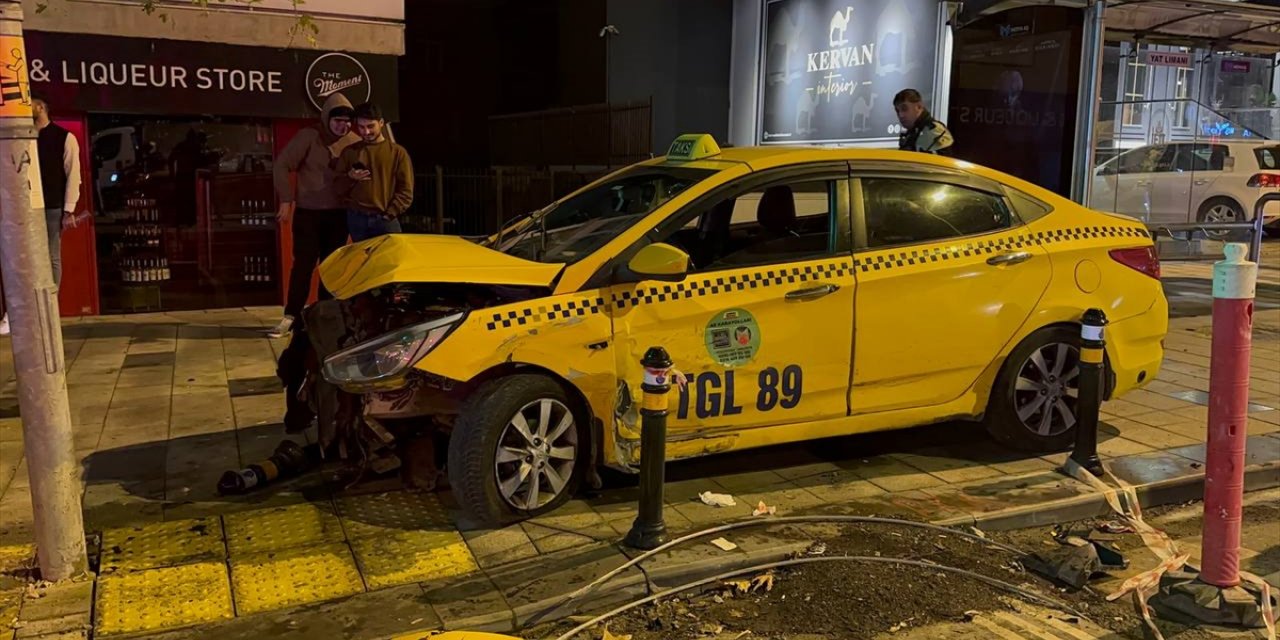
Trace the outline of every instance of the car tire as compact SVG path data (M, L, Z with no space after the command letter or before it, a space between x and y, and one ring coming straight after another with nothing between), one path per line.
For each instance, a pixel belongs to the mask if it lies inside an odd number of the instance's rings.
M581 481L586 440L581 431L586 422L561 385L546 376L521 374L501 378L484 383L463 404L449 443L448 469L451 488L460 506L482 524L499 525L530 518L557 508L575 493ZM543 415L551 416L544 424Z
M1080 339L1078 329L1067 326L1054 326L1041 329L1024 339L1008 356L997 376L984 417L985 428L997 442L1014 449L1032 452L1053 452L1065 450L1074 444L1076 425L1075 397L1077 392ZM1049 422L1045 423L1044 410L1050 410Z
M1205 201L1200 208L1196 219L1201 223L1216 222L1246 222L1248 218L1242 206L1233 199L1225 197L1216 197ZM1249 233L1244 231L1206 232L1206 237L1212 240L1223 241L1247 241Z

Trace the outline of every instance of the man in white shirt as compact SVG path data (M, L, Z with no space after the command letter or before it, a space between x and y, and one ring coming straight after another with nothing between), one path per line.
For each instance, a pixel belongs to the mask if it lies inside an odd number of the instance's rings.
M80 151L77 139L67 130L51 121L47 102L35 98L32 102L34 119L38 132L37 145L40 171L45 207L45 219L48 232L49 253L55 286L60 283L62 269L60 236L64 226L75 226L76 222L74 216L80 195L81 182ZM10 329L7 314L0 321L0 335L7 335Z

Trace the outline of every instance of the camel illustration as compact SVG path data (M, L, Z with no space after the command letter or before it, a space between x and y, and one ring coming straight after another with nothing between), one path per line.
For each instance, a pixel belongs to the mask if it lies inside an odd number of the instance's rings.
M840 47L845 45L849 42L845 37L852 11L852 7L847 7L843 14L838 11L834 14L830 22L829 31L829 42L831 47Z
M869 118L872 112L872 107L878 95L872 92L868 97L865 92L853 101L851 124L851 130L854 134L870 130Z

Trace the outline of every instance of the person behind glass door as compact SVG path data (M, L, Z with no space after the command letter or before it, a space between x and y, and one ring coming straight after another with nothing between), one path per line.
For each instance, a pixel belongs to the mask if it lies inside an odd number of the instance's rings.
M281 151L273 165L273 182L280 204L276 219L282 223L292 220L292 263L283 318L269 334L273 338L283 337L290 332L309 296L313 274L318 262L346 243L347 233L346 211L335 184L337 176L331 165L345 149L361 139L352 130L351 124L354 111L349 101L340 93L334 93L324 102L318 125L300 130ZM319 290L320 299L328 299L331 295L321 283ZM290 181L290 173L296 173L296 193Z
M37 143L39 167L43 193L51 268L55 287L60 284L62 272L61 249L61 233L64 227L76 227L75 211L79 200L81 177L79 159L80 151L78 142L74 135L64 128L51 121L48 104L44 100L37 98L32 100L34 122L38 132ZM6 312L0 319L0 335L7 335L11 332Z
M385 234L402 232L398 217L406 211L412 203L414 194L413 172L412 163L406 150L388 138L384 129L386 125L379 107L372 103L365 103L355 108L354 121L355 129L362 139L361 143L350 146L342 153L337 162L339 190L346 195L348 231L354 243Z
M901 125L905 130L900 134L899 145L900 150L946 155L951 155L951 148L955 141L948 128L941 122L936 120L924 105L921 94L915 89L904 89L895 95L893 102L897 116Z

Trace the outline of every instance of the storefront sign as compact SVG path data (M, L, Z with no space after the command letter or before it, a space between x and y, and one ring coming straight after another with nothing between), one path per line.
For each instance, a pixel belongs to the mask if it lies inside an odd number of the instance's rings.
M212 43L39 32L26 33L31 90L61 110L139 114L240 116L290 118L312 118L328 96L339 91L355 104L372 99L378 102L390 120L397 120L398 104L396 57L388 56L247 47Z
M367 69L356 59L346 53L328 53L315 59L309 67L306 79L307 92L313 105L319 110L329 97L336 93L343 93L354 105L370 100L372 90Z
M918 89L928 102L933 88L937 54L938 4L937 0L863 0L854 4L844 0L771 0L766 5L760 140L766 144L813 142L853 142L895 138L900 132L891 97L904 88Z
M1175 52L1148 51L1146 54L1147 64L1155 66L1191 67L1191 53Z
M1221 60L1221 71L1225 73L1248 73L1251 69L1251 65L1249 61L1239 60L1228 60Z

